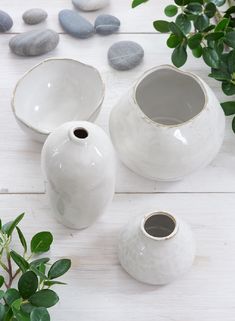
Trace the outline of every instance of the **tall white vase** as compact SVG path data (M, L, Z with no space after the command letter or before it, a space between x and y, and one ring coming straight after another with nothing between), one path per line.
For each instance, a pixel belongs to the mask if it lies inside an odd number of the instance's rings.
M61 223L70 228L79 229L85 228L91 225L104 211L113 198L115 187L115 160L114 151L110 140L103 130L98 126L88 122L82 121L80 122L69 122L62 125L50 134L45 143L42 152L42 166L47 182L47 192L54 212L57 218Z

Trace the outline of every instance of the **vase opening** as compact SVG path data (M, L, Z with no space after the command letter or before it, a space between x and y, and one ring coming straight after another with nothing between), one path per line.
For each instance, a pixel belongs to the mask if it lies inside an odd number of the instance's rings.
M74 136L80 139L84 139L88 137L88 133L86 129L82 128L76 128L73 132Z
M203 110L206 100L206 96L203 87L200 82L195 76L179 71L175 68L166 66L161 69L156 69L140 80L136 87L135 96L136 102L143 113L154 122L164 125L178 125L188 121L193 118Z
M175 233L177 224L175 218L169 214L160 212L152 214L146 218L145 218L143 226L144 230L144 231L148 236L159 239L163 238L167 238L171 237Z

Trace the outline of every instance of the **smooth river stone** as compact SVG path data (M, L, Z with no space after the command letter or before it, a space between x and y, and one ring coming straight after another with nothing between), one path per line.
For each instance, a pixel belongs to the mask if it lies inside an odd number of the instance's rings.
M142 47L137 43L132 41L120 41L111 46L108 52L108 59L110 64L114 69L119 70L128 70L132 69L141 63L142 60L144 56L144 51Z
M119 29L120 25L120 20L114 16L106 14L102 14L97 17L95 21L95 29L96 33L103 35L108 35L114 33Z
M13 21L12 19L9 15L9 14L1 10L0 11L0 32L5 32L11 29L13 25Z
M83 11L95 11L101 9L105 7L109 4L110 0L72 0L73 3L76 8Z
M56 48L59 42L59 36L55 31L48 29L44 29L46 30L39 30L31 31L17 35L10 40L9 45L13 53L20 56L37 56L42 55L51 51Z
M29 10L28 10L24 13L22 17L25 23L29 25L33 25L38 24L46 20L48 15L46 11L42 9L38 8L34 8Z
M73 36L77 38L83 38L81 39L87 38L93 35L94 32L94 28L92 24L77 12L73 10L65 9L66 10L62 10L59 14L59 21L63 29L68 33Z

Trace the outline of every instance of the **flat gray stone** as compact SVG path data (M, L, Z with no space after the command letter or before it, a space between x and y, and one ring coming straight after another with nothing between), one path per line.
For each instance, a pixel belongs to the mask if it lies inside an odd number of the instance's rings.
M93 35L94 31L94 28L92 24L86 19L77 12L73 10L66 9L59 12L59 21L63 29L68 33L73 36L77 38L83 38L81 39L87 38Z
M105 7L109 4L110 0L72 0L73 3L76 8L83 11L95 11L101 9Z
M37 56L42 55L51 51L56 48L59 42L59 35L54 31L49 29L45 29L43 30L39 30L31 31L17 35L12 38L9 43L10 48L14 54L21 56Z
M48 15L46 11L42 9L38 8L33 8L28 10L23 14L23 16L22 17L25 23L29 25L33 25L38 24L46 20Z
M112 15L106 14L102 14L98 16L95 21L95 29L96 33L103 35L107 35L115 33L119 28L120 26L120 20L114 16Z
M0 32L5 32L11 29L13 25L13 21L9 14L1 10L0 11Z
M128 70L132 69L141 63L142 60L144 56L144 51L142 47L137 43L132 41L120 41L111 46L108 52L108 59L110 64L114 69L119 70Z

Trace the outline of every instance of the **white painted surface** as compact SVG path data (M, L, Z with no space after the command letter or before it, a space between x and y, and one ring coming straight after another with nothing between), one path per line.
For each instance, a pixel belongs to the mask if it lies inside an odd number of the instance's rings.
M165 47L166 36L154 33L151 20L163 18L163 7L171 2L167 0L150 0L148 4L134 10L130 9L130 0L112 0L112 6L100 12L111 12L121 19L122 27L119 34L107 37L96 36L87 40L78 40L63 34L58 48L53 52L43 57L31 58L19 58L9 52L8 45L11 34L0 34L0 169L0 215L4 220L12 218L21 212L26 210L28 217L23 224L28 238L35 232L41 229L49 229L55 233L55 244L51 253L54 258L65 256L72 257L74 267L65 279L70 285L59 289L62 303L53 311L53 320L61 321L68 320L118 321L126 319L130 321L222 321L234 321L235 309L234 301L235 285L234 273L235 269L234 247L235 243L235 196L235 138L231 129L231 118L227 118L226 137L220 153L210 166L180 182L172 183L159 183L142 179L119 164L116 191L123 195L117 195L108 212L91 228L81 232L73 232L56 223L52 217L44 195L32 195L44 192L44 186L40 165L40 155L41 145L30 140L19 128L11 112L10 103L12 91L16 82L24 72L46 57L61 56L78 59L99 68L106 85L106 95L102 110L97 122L107 131L110 111L116 102L144 71L156 65L170 63L171 50ZM196 236L198 248L196 261L190 273L180 280L168 286L160 288L142 285L131 279L120 267L117 260L116 244L119 230L130 218L156 209L168 211L180 216L191 224ZM70 0L1 0L1 9L9 12L16 23L11 32L15 33L32 29L22 22L21 14L27 9L34 7L44 7L50 15L44 25L61 32L57 18L59 10L72 7ZM134 70L122 73L113 70L108 66L106 55L108 48L117 40L133 40L141 44L145 50L145 61ZM209 84L221 101L226 99L222 94L217 82L207 77L209 70L202 61L190 58L184 69L194 72ZM95 20L97 13L90 13L86 15L91 21Z

